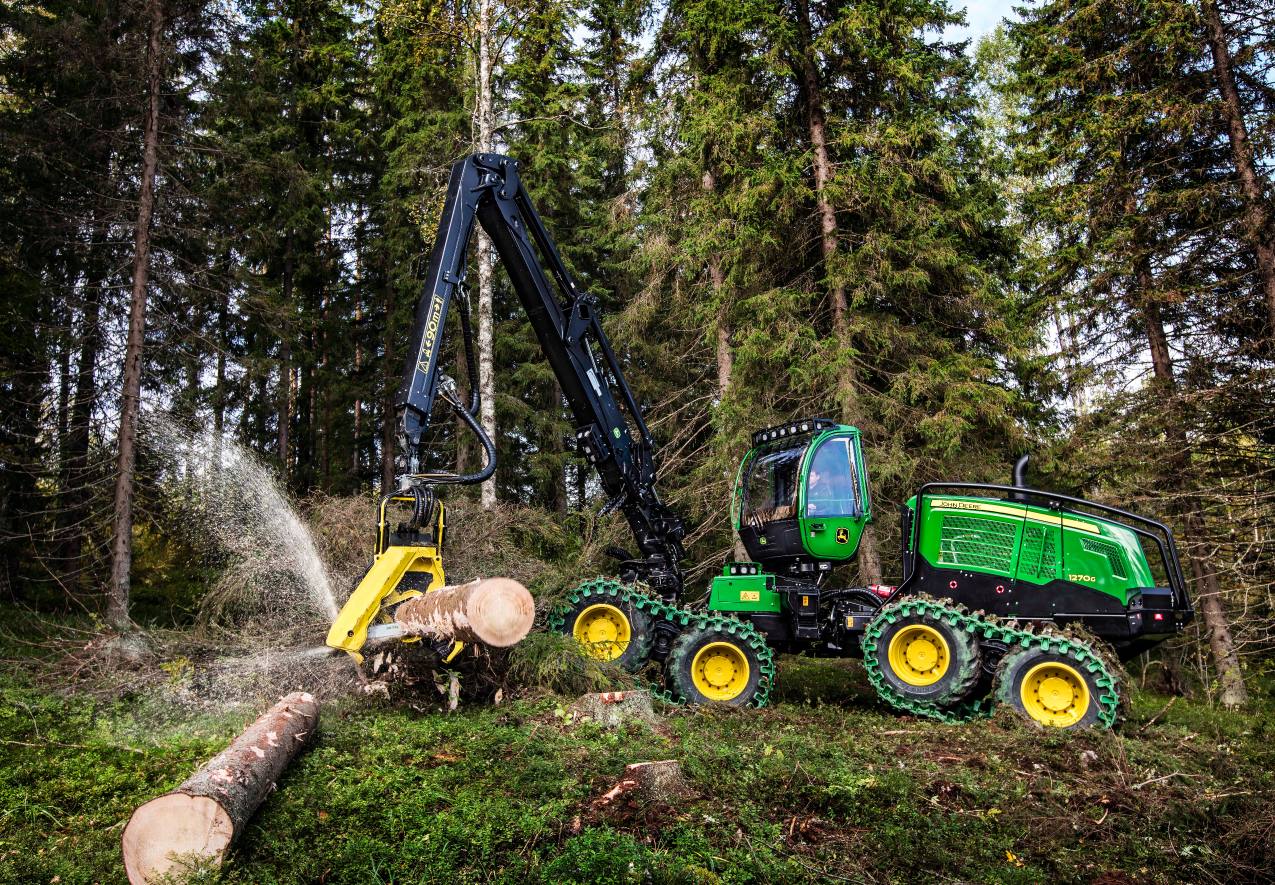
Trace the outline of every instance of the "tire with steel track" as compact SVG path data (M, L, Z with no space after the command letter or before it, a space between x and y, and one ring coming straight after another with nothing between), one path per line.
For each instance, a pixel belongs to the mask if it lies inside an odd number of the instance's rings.
M710 625L706 627L693 626L681 634L673 643L665 665L666 682L673 695L692 705L713 704L744 706L754 702L765 666L758 649L727 625Z
M555 626L562 634L575 637L587 654L596 659L614 663L630 672L637 672L647 663L654 641L653 618L636 606L628 589L617 581L599 580L586 583L577 588L567 603L555 612Z
M1012 649L1002 660L998 668L994 692L998 701L1014 709L1019 715L1043 727L1067 730L1092 727L1099 723L1100 709L1099 698L1104 690L1098 683L1098 668L1087 666L1082 658L1070 650L1048 651L1033 647Z
M980 651L977 637L970 631L939 614L922 610L910 610L905 601L899 609L886 607L873 619L885 623L874 650L874 662L887 686L907 699L943 706L952 706L966 700L977 685L980 674Z

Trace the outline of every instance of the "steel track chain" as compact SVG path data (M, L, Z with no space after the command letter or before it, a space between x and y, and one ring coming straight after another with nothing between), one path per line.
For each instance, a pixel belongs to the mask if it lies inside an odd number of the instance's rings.
M1069 655L1093 676L1098 687L1099 714L1097 724L1106 729L1115 725L1121 701L1119 667L1111 664L1102 643L1093 639L1087 632L1048 625L1025 627L977 612L972 614L961 605L919 594L885 605L870 622L862 639L864 664L870 681L882 699L898 710L948 723L959 723L990 714L995 706L994 691L986 697L946 707L908 698L887 684L876 657L879 639L888 625L913 614L926 614L939 619L953 627L966 630L979 639L1004 643L1012 651L1017 648L1034 648L1043 652Z
M775 681L774 654L762 635L753 625L733 617L692 610L665 603L641 591L638 585L628 585L612 578L600 577L580 583L568 593L565 602L551 610L547 619L547 629L560 633L564 630L566 616L571 607L585 598L603 596L629 602L638 610L650 615L654 620L668 622L682 631L689 629L719 629L742 640L757 653L761 670L757 690L749 704L757 709L766 706ZM653 695L668 704L681 705L686 703L686 699L655 683L649 687Z

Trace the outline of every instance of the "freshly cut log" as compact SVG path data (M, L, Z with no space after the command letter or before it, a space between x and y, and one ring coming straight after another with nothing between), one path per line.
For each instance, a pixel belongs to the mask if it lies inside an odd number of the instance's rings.
M312 740L318 725L318 702L308 692L295 692L283 698L237 737L230 746L199 769L175 790L136 808L122 835L124 866L130 883L144 885L170 873L178 875L192 866L219 866L246 823L271 791L289 762Z
M531 629L535 614L533 598L523 585L511 579L492 578L477 580L467 584L440 588L400 604L394 612L394 619L406 635L482 643L494 647L507 647L521 641Z

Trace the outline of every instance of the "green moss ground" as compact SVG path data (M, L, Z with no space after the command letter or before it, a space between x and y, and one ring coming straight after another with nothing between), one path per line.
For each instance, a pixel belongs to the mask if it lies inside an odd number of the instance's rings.
M1136 694L1127 723L1116 733L1046 734L1005 719L951 727L896 716L874 704L858 663L787 659L782 666L780 703L764 711L676 711L657 727L609 731L564 716L567 700L544 695L447 715L352 701L324 706L319 742L296 762L255 819L220 877L226 883L713 882L881 882L913 880L985 882L1262 882L1275 864L1275 756L1269 700L1245 715L1218 712L1199 702ZM118 840L133 807L175 785L239 731L243 717L157 725L140 700L105 702L51 693L10 665L0 679L0 882L123 882ZM679 805L593 810L589 801L616 782L626 762L679 758L697 796Z

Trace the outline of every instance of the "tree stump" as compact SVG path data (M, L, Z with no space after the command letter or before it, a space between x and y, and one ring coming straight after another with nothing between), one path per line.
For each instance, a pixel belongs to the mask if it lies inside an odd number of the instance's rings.
M672 804L690 793L690 789L680 769L680 764L676 759L628 764L621 779L614 787L592 802L595 809L604 807L625 796L631 796L644 802Z
M618 691L614 692L590 693L580 696L569 709L580 718L587 718L604 727L616 727L635 721L651 726L657 721L652 706L650 693L645 691Z
M307 692L295 692L282 699L237 737L228 748L200 768L176 790L152 800L136 809L124 830L122 840L125 868L130 884L143 885L171 872L180 873L183 865L206 864L218 867L251 816L273 789L287 765L312 739L318 725L318 702Z
M535 614L534 599L522 584L508 578L489 578L462 585L445 587L429 592L400 604L394 612L394 619L406 635L482 643L494 647L508 647L525 638L533 623Z

